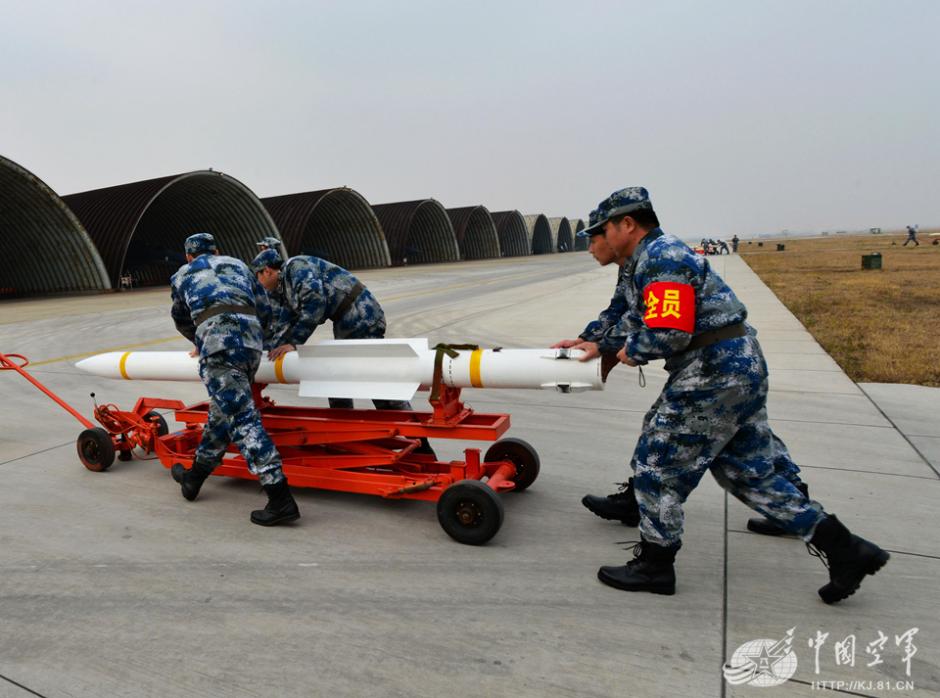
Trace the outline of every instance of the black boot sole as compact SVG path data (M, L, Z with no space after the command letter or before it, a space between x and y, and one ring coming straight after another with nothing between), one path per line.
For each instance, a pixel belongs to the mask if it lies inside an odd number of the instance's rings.
M645 592L662 595L675 595L675 586L649 585L627 585L620 582L620 581L605 574L602 567L597 574L598 579L604 584L611 587L626 591L635 592Z
M847 586L837 585L830 582L819 589L818 594L825 604L832 604L845 599L854 594L859 588L866 575L874 575L890 560L890 554L886 551L879 549L868 562L862 575Z
M634 517L623 518L616 515L610 515L599 511L592 507L588 502L589 495L587 495L581 499L581 504L596 516L605 520L614 521L618 521L626 526L633 527L637 527L639 523L639 516L638 514Z
M294 521L300 518L299 512L297 513L285 514L272 519L262 520L256 518L254 512L251 514L251 522L261 526L269 527Z
M785 529L778 526L769 520L764 518L752 518L747 521L746 529L757 534L778 537L797 537L796 535L789 532Z

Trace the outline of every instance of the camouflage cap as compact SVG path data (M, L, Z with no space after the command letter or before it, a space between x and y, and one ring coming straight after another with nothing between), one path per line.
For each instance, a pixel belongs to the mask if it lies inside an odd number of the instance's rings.
M194 256L205 253L214 252L218 249L213 236L208 233L199 233L190 236L185 240L184 247L185 253Z
M267 248L276 250L281 246L281 241L274 237L265 237L260 241L256 242L256 245L263 248Z
M650 201L648 191L643 187L628 187L614 192L608 197L599 203L597 208L590 212L588 227L578 232L577 237L588 237L602 233L604 224L612 217L624 215L642 209L653 209Z
M262 251L252 260L249 266L254 273L258 273L268 267L279 267L283 260L277 250L269 248Z

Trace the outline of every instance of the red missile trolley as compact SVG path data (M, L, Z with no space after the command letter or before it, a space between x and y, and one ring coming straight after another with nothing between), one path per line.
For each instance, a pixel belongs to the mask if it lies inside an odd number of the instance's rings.
M262 394L263 385L254 385L253 393L265 427L282 457L283 469L291 485L382 496L387 499L416 499L436 502L438 519L445 532L460 543L476 545L488 542L500 529L505 514L499 493L526 490L538 476L540 464L537 452L522 439L500 438L510 427L509 414L477 414L460 400L460 389L442 385L437 371L430 398L432 412L386 410L340 409L277 405ZM189 406L178 400L140 398L132 411L123 411L111 404L95 405L95 417L102 427L96 427L22 369L29 363L23 356L0 354L0 369L14 369L87 426L77 439L78 457L90 471L105 471L115 460L132 460L134 447L155 453L166 469L177 463L190 467L208 415L208 401ZM494 442L482 457L478 448L466 448L463 461L441 461L421 447L423 438L472 440ZM213 474L255 480L238 450L230 446L227 456ZM184 428L171 434L158 409L171 409Z

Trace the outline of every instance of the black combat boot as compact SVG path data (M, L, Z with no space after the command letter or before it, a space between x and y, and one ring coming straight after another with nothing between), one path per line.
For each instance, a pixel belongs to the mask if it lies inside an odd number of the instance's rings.
M764 517L755 517L749 519L747 523L747 530L763 535L776 536L793 535L784 528L778 525L773 521ZM794 486L799 490L808 498L808 486L802 482Z
M194 501L197 497L203 484L212 472L213 468L195 459L191 468L187 469L180 463L173 464L171 468L171 475L174 480L181 485L181 490L183 497L189 501Z
M635 557L624 566L617 567L611 566L600 567L597 578L606 585L628 591L646 591L657 594L670 595L675 594L676 578L674 568L674 560L680 546L664 547L641 540L633 549Z
M618 520L625 525L634 527L638 526L640 516L635 494L634 483L632 476L626 483L622 483L618 492L607 496L586 495L582 499L582 504L596 515L607 520Z
M264 526L272 526L293 521L300 517L299 509L290 492L286 478L273 485L267 485L263 487L268 496L268 502L264 509L252 511L250 519L253 523Z
M866 575L873 575L886 564L890 557L889 553L872 543L851 533L835 516L830 514L817 524L813 537L807 547L811 554L821 557L829 570L830 582L819 589L818 593L825 603L830 604L840 601L855 593Z

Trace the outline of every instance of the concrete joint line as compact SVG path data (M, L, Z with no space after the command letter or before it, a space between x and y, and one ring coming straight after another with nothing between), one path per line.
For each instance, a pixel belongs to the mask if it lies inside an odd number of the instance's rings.
M939 480L940 478L940 473L904 432L900 430L894 422L868 393L858 384L856 384L859 389L869 400L878 411L891 425L911 447L931 470Z

